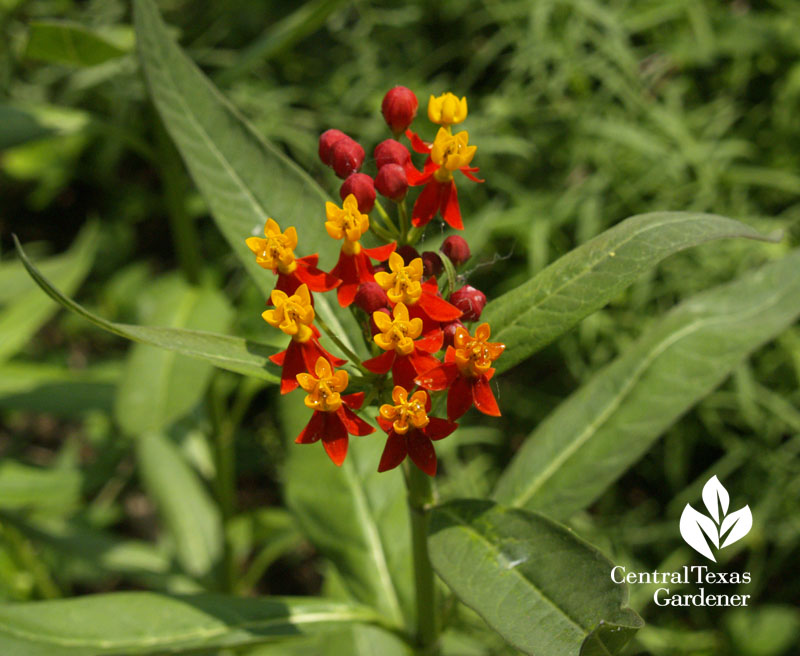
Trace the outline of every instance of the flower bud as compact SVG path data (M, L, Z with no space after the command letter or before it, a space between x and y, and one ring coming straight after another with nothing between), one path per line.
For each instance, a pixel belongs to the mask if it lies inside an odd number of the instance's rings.
M486 297L480 290L468 285L465 286L453 292L448 301L463 312L462 319L466 321L474 321L478 320L486 304Z
M344 181L340 188L340 196L343 201L350 194L355 195L358 205L359 211L365 214L369 213L374 206L376 197L375 187L373 180L369 175L362 173L353 173Z
M375 336L377 334L382 332L378 327L374 321L372 314L370 314L370 328L371 336ZM392 314L388 308L379 308L377 311L385 314L391 318Z
M426 278L439 275L443 269L443 265L440 256L436 253L432 251L426 251L421 254L423 265L423 276Z
M354 299L355 305L368 313L371 317L372 313L388 306L388 298L385 291L375 282L369 281L361 284L358 289Z
M404 168L410 163L410 153L406 147L398 141L394 139L387 139L376 146L374 150L374 156L378 170L388 164L397 164Z
M454 340L456 331L458 327L464 327L460 320L456 320L442 325L443 335L444 333L444 339L443 344L445 348L449 346L454 346Z
M414 93L408 88L401 86L396 86L388 91L382 100L381 110L387 124L395 135L402 133L411 123L416 116L418 105L418 101Z
M396 248L396 253L402 257L405 265L406 266L410 265L411 261L420 257L419 253L413 246L409 245L404 245Z
M337 176L343 179L347 178L351 174L359 170L365 158L365 152L362 146L349 137L345 136L334 144L331 153L331 164Z
M399 164L387 164L378 170L375 180L375 186L380 194L395 202L399 202L405 198L408 188L408 182L405 170Z
M457 235L451 235L445 239L441 247L441 251L453 262L454 266L459 266L469 260L471 255L469 246L463 238Z
M342 131L335 129L329 129L320 135L319 140L318 153L321 161L326 165L330 166L331 164L332 150L335 144L341 140L348 137Z

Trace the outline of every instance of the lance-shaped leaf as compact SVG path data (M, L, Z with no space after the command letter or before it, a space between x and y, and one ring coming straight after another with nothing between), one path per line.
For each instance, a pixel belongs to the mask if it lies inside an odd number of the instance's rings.
M728 284L713 288L679 305L650 328L618 358L596 374L543 421L528 438L500 480L493 496L498 502L535 509L560 519L589 504L610 484L647 451L657 437L691 407L722 382L744 357L791 326L800 313L800 250Z
M1 605L0 610L0 653L18 656L65 656L138 655L192 652L258 644L337 629L354 622L379 624L380 620L371 609L350 604L311 598L238 598L219 595L197 595L175 596L145 592L121 592L53 601Z
M269 363L268 358L279 350L274 347L246 339L213 333L165 327L141 326L111 322L93 313L66 296L49 282L29 259L15 237L16 248L21 260L35 282L52 298L66 308L82 316L99 327L133 341L160 347L209 362L220 368L266 380L273 383L279 382L279 375L275 367Z
M523 360L571 328L581 320L602 307L665 257L687 248L716 239L739 237L766 240L771 240L741 222L715 215L683 212L658 212L631 217L563 256L524 284L492 301L486 306L482 318L494 327L493 340L505 343L508 348L497 362L498 373L506 370Z
M715 474L705 484L702 491L702 497L705 505L711 516L718 525L722 517L726 514L729 506L729 495L727 491L718 479Z
M428 541L432 566L461 601L472 608L507 641L527 654L550 656L574 656L585 645L586 653L615 654L643 623L637 614L627 606L627 585L614 583L611 577L612 563L594 548L565 527L537 513L503 507L483 500L457 500L433 509ZM596 651L601 645L606 652Z
M744 507L727 515L722 522L720 529L720 537L724 539L721 548L729 546L742 538L748 534L752 527L752 514L748 504Z
M705 536L713 543L716 548L719 548L719 536L716 524L708 517L692 508L688 503L682 513L680 521L680 533L686 543L701 554L706 557L715 562L716 560Z
M244 243L247 238L262 230L267 218L272 217L284 228L294 224L299 232L298 256L318 251L323 267L332 267L336 260L340 243L329 238L324 228L325 217L324 204L329 198L313 179L259 134L220 93L213 84L182 51L171 37L153 0L135 0L134 15L138 49L152 99L167 129L183 158L198 188L207 202L218 227L243 265L267 297L275 284L275 277L257 265L253 254ZM315 297L317 310L325 320L355 336L361 334L350 313L331 306L326 296Z

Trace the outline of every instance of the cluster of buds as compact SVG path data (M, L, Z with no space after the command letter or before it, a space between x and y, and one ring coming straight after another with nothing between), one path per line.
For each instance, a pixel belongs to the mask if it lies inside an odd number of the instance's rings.
M332 462L341 466L348 452L349 436L365 436L376 430L358 414L367 396L371 400L385 392L384 379L391 376L391 402L380 404L375 420L388 436L378 471L392 470L408 458L423 471L434 476L438 464L432 442L448 436L458 427L456 422L472 407L487 415L499 416L500 411L490 385L494 363L506 347L490 341L489 324L476 325L473 335L464 323L477 322L486 303L485 294L466 284L453 292L455 272L471 258L468 243L458 235L447 236L439 251L417 252L413 245L420 235L419 229L438 213L453 229L463 227L453 173L458 170L479 183L470 164L476 152L465 131L453 135L451 127L467 118L467 100L449 93L429 99L428 119L440 126L433 142L427 143L409 129L419 107L415 94L405 87L395 87L387 93L380 108L393 136L374 148L376 177L361 172L366 152L355 140L335 128L326 131L319 138L319 158L341 178L341 206L329 201L324 206L324 229L331 238L342 241L338 262L328 273L318 268L318 255L294 256L299 239L295 227L282 228L271 218L265 223L263 236L246 239L259 265L278 276L263 320L289 337L287 348L269 359L281 369L281 394L300 388L306 392L305 405L314 412L296 441L303 444L321 441ZM345 395L351 377L343 367L347 363L322 347L312 295L335 290L340 307L351 308L368 336L374 357L351 363L364 373L359 378L363 390ZM432 395L446 394L446 419L432 416ZM415 167L410 150L398 140L405 134L414 151L427 155L421 171ZM376 192L396 204L398 220L395 224L377 200ZM406 203L409 187L424 187L414 203L409 227ZM362 246L361 239L370 231L386 243L373 247ZM368 216L376 207L384 224L380 227ZM446 272L448 285L436 282Z

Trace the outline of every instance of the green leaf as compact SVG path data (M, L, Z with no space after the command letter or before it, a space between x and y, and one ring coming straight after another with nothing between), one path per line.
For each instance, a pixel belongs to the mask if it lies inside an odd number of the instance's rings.
M95 576L87 580L96 584L98 576L120 575L133 582L145 587L176 592L199 592L202 588L191 579L179 573L173 559L162 549L143 541L119 538L113 534L92 527L79 520L59 518L22 517L14 513L2 512L0 518L18 529L38 545L48 546L60 555L68 558L69 565L82 572L85 567ZM87 579L72 575L63 566L59 571L59 580L82 581ZM81 568L74 567L77 560Z
M39 21L31 23L28 42L24 54L26 58L59 64L80 67L94 66L127 54L127 50L114 43L101 33L90 29L80 24L63 21Z
M648 450L657 437L693 405L718 386L747 355L785 330L800 314L800 250L789 255L731 283L708 290L684 302L653 325L641 338L564 402L530 435L500 480L493 497L500 503L540 510L560 519L589 504Z
M77 656L166 654L263 643L335 629L354 622L380 623L372 610L350 604L310 598L239 598L216 595L173 596L146 592L121 592L54 601L1 605L0 610L0 653L18 656Z
M243 265L266 296L270 294L276 278L257 265L254 256L245 243L246 238L262 232L267 218L273 217L284 229L292 224L298 228L300 252L319 252L322 268L333 267L340 245L328 236L324 228L325 215L324 204L329 198L310 176L258 133L221 94L211 82L180 49L171 37L152 0L135 0L134 5L134 20L140 57L153 101L167 129L183 158L198 188L207 202L218 227ZM341 323L349 335L361 335L349 311L343 313L335 302L333 310L325 295L316 295L315 300L317 311L334 329Z
M15 239L17 251L25 267L36 282L49 296L68 309L82 316L99 327L133 341L160 347L209 362L217 367L238 373L263 379L273 383L279 382L279 374L275 373L276 369L267 359L278 351L275 347L241 338L205 332L164 327L140 326L111 322L92 313L56 289L41 273L25 254L19 242Z
M27 343L36 332L54 313L57 309L47 298L35 292L33 285L28 284L0 310L0 362L6 360ZM67 252L63 255L49 260L46 264L52 275L58 278L68 293L74 293L89 272L95 253L97 242L97 225L91 222L83 229ZM15 276L11 274L9 284L13 284Z
M183 459L179 450L168 438L159 433L151 432L143 435L137 439L137 453L140 473L146 490L159 507L167 528L175 542L178 560L185 571L193 576L200 577L207 575L220 557L222 549L222 521L219 511L197 475Z
M6 458L0 465L0 510L42 510L72 510L78 507L81 498L82 476L78 470L55 468L45 469L29 466Z
M137 435L148 430L161 430L193 408L201 399L214 368L209 362L180 356L173 352L138 343L131 350L118 392L115 414L120 425L128 434ZM225 297L213 289L191 287L178 276L171 276L157 284L153 292L154 309L148 321L154 324L174 328L223 332L227 329L233 313Z
M574 656L586 643L586 654L613 654L626 643L643 623L634 611L626 607L628 592L626 584L618 585L611 580L612 563L588 543L575 536L571 530L539 514L519 509L508 509L484 500L456 500L433 509L428 542L431 561L435 570L461 601L472 608L507 641L525 653L540 656ZM601 644L607 651L596 651Z
M376 608L398 626L410 617L413 597L409 523L404 482L400 470L378 474L377 467L385 441L385 434L380 431L370 435L350 438L350 448L343 466L337 468L326 455L321 444L301 445L291 443L311 417L300 396L281 398L284 429L290 443L285 476L285 500L306 537L334 564L353 599Z
M482 318L494 328L492 339L506 344L506 350L497 363L498 372L506 371L571 328L582 319L605 305L644 273L650 270L662 259L681 250L717 239L740 237L767 241L774 240L737 221L716 215L682 212L657 212L631 217L563 256L523 284L486 305Z

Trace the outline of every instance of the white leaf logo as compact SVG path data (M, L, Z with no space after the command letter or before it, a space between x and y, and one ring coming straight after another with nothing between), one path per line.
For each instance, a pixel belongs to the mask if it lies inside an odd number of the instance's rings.
M702 492L702 499L711 517L705 515L697 511L688 503L684 509L680 521L680 531L683 538L691 547L707 558L716 563L716 559L710 545L718 550L736 542L748 534L752 527L752 514L748 505L736 511L728 513L730 496L716 475L707 481Z

